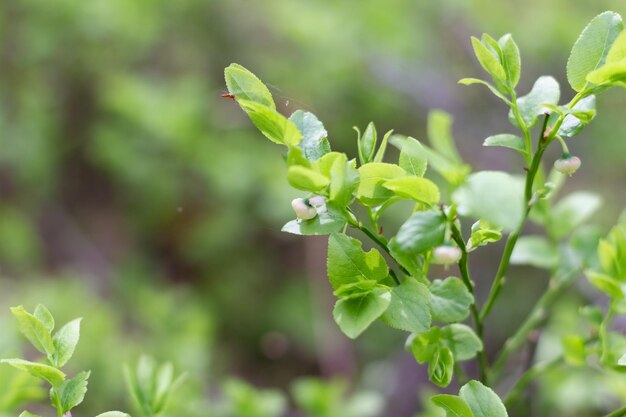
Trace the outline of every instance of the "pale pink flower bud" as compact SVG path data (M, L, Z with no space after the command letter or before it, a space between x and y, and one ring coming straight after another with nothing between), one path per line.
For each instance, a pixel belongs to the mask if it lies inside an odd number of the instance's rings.
M554 166L556 170L562 173L570 176L574 173L580 168L581 164L581 160L576 156L564 155L563 157L555 161Z
M317 195L314 196L308 199L308 202L310 206L317 208L325 205L326 201L325 197Z
M461 259L462 253L458 247L454 246L443 245L437 247L433 249L432 256L432 262L439 264L448 265L456 263Z
M297 198L292 201L292 207L296 215L300 219L307 220L315 218L317 216L317 212L314 207L309 205L301 198Z

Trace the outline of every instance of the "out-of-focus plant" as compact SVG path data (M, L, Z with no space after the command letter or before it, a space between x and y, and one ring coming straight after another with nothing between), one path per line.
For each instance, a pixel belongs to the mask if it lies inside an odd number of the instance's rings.
M516 90L521 71L520 52L510 33L497 40L486 34L471 40L475 55L492 80L464 78L459 83L484 85L509 108L509 121L520 133L504 133L487 137L483 146L508 148L518 153L526 173L524 179L503 171L474 171L458 155L450 130L451 118L442 112L431 113L429 131L430 146L389 131L380 138L372 122L362 133L357 129L358 159L331 150L328 132L313 113L297 110L288 118L279 113L271 93L257 77L239 64L231 64L224 72L229 93L223 96L236 101L268 140L286 146L287 182L307 194L291 201L296 218L285 225L282 231L300 235L328 235L327 273L337 300L332 314L340 329L350 338L356 338L378 319L394 328L411 333L406 345L419 363L427 363L431 382L445 388L455 379L461 387L459 395L439 394L431 399L450 416L479 417L507 417L506 401L510 406L529 383L552 366L540 362L525 369L503 401L491 388L500 382L511 355L524 346L532 332L542 323L557 297L585 270L591 268L588 249L597 247L602 269L586 271L591 283L612 299L607 312L590 307L590 319L598 321L595 331L564 340L562 361L574 358L584 362L587 354L594 354L605 372L620 371L626 365L625 346L610 326L615 315L622 313L626 275L626 228L617 225L606 240L597 241L597 236L576 232L600 205L600 198L590 192L575 192L554 202L565 180L581 167L580 159L571 155L566 142L578 134L596 117L596 96L613 86L626 86L626 34L620 14L606 11L592 20L573 45L567 65L567 78L576 95L569 102L560 105L560 86L554 77L541 76L527 95L519 96ZM495 360L490 361L484 350L484 324L500 295L510 264L525 264L551 271L550 284L528 317L501 348ZM470 253L507 235L505 246L486 301L479 307L468 263ZM414 207L408 219L393 236L385 234L380 222L387 209L401 200L410 200ZM458 265L460 278L429 279L430 264ZM549 172L541 164L546 149L555 142L563 152ZM545 235L521 235L529 219L544 227ZM381 249L363 250L361 240L347 234L348 230L358 231ZM469 380L461 362L476 359L477 380ZM389 143L401 151L397 163L384 162ZM442 187L423 176L430 167L441 176ZM462 221L466 218L477 219L465 237ZM608 414L612 417L625 414L626 407ZM471 316L473 327L460 323ZM535 126L538 139L532 140Z
M63 326L55 332L55 320L47 308L40 304L35 309L32 314L28 312L21 306L15 307L11 310L16 319L20 331L38 352L44 355L44 360L36 362L18 358L0 360L1 363L10 365L33 376L50 385L50 399L58 417L71 417L71 410L82 403L86 393L90 371L82 371L69 379L62 369L72 357L80 337L80 327L81 319L73 320ZM117 411L110 411L98 415L98 417L129 417L128 414ZM40 417L25 410L20 417ZM24 389L20 396L29 395L29 389Z

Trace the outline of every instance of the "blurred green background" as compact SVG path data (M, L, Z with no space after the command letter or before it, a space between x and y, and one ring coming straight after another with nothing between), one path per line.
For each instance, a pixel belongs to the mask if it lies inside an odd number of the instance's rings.
M587 21L608 8L626 15L626 4L614 1L528 0L354 1L80 0L2 0L0 8L0 358L20 350L21 343L8 312L9 305L45 303L61 321L83 316L83 336L75 366L93 370L87 401L81 407L85 414L125 406L121 365L147 353L192 374L171 415L207 415L206 406L224 379L234 375L261 387L287 388L293 380L304 375L343 376L354 386L377 391L388 403L382 416L413 417L427 386L425 373L402 348L405 335L379 326L353 344L336 330L331 318L332 297L325 278L325 240L280 234L280 226L292 217L289 201L296 195L287 185L279 148L262 138L235 104L219 97L224 91L223 68L232 62L242 63L270 85L278 105L287 114L299 108L314 112L326 125L334 149L355 153L354 127L374 121L380 129L424 137L427 111L439 107L455 115L454 132L462 155L475 167L521 171L521 160L505 150L481 148L484 137L509 130L505 109L485 89L456 85L458 78L484 76L471 51L470 35L512 33L522 52L522 79L518 90L524 95L539 75L551 74L561 82L563 99L572 97L565 79L565 65L570 48ZM607 228L626 204L626 124L623 91L610 91L600 98L597 120L569 146L583 161L583 168L567 186L600 192L606 199L596 223ZM535 270L517 268L512 276L488 330L495 349L528 309L548 278ZM499 245L478 254L474 266L481 298L494 272ZM567 409L567 402L554 400L545 410ZM559 157L554 148L547 160Z

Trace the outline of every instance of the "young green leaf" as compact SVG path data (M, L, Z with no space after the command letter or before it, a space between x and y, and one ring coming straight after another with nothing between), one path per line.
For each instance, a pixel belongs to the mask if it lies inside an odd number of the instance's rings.
M469 307L474 302L474 298L460 278L450 277L443 280L434 280L429 288L431 293L431 308L433 320L451 323L461 321L467 318L469 314Z
M609 51L612 45L624 27L621 16L614 12L607 11L595 17L585 28L580 35L573 47L567 65L567 77L569 82L573 89L579 92L584 90L587 85L587 75L604 64Z
M467 245L467 252L472 251L480 246L484 246L490 243L498 241L502 238L501 228L495 227L483 220L479 220L472 225L470 239Z
M469 406L465 400L457 396L446 394L440 394L432 397L432 402L439 407L445 410L446 414L446 417L474 417L474 416Z
M533 127L538 121L538 116L547 112L545 105L551 105L556 106L560 98L560 88L557 80L550 76L541 76L535 82L530 92L526 95L517 99L517 105L522 118L527 127ZM509 121L515 126L520 127L511 109L509 113Z
M363 297L343 299L338 300L334 307L333 314L335 321L345 335L352 339L356 338L364 331L377 319L383 314L388 307L391 301L391 294L387 289L381 288L377 288Z
M275 104L271 94L266 86L251 72L239 64L232 64L225 69L225 81L230 94L234 95L236 100L247 100L267 107L275 111Z
M80 323L82 319L79 318L71 321L61 328L57 332L54 336L53 340L55 348L54 361L55 366L60 367L64 366L74 354L74 351L78 343L80 336Z
M382 141L380 146L374 157L373 162L378 163L382 162L384 158L386 151L389 139L393 133L393 130L388 130L385 134Z
M615 40L608 53L606 59L607 64L617 63L626 60L626 31L622 31Z
M389 245L394 251L417 255L443 243L447 220L440 212L434 211L427 211L425 212L418 212L412 215L400 228L396 236L391 240Z
M435 350L433 357L430 359L428 369L429 378L432 382L441 387L445 387L449 385L452 379L454 371L454 364L455 362L453 354L447 347L440 347Z
M49 358L51 358L55 351L55 347L53 343L52 338L48 329L45 324L36 317L25 310L22 305L17 307L12 307L11 310L17 321L19 330L32 344L37 350L44 354Z
M23 411L19 416L20 417L41 417L38 415L34 414L27 411Z
M358 148L359 156L362 166L373 161L374 155L376 149L377 139L377 131L375 126L373 122L370 122L366 128L366 129L361 137L360 133L356 127L355 129L359 132L358 141Z
M63 415L76 406L81 404L87 391L88 379L90 375L90 371L85 371L78 374L73 378L65 380L60 386L51 390L50 395L53 404L60 404Z
M462 361L469 360L475 357L478 352L483 350L483 345L481 340L469 326L458 323L454 323L442 328L441 331L441 336L442 344L451 350L456 361Z
M322 157L318 162L320 172L330 179L328 200L339 207L345 207L354 200L353 194L357 188L360 180L358 171L355 166L356 164L355 160L348 161L346 154L335 152L330 152Z
M563 137L572 137L580 133L586 124L588 124L595 115L596 111L596 95L589 95L577 103L572 109L570 113L566 115L559 129L558 134ZM580 117L584 115L587 117Z
M626 82L626 61L604 64L603 66L596 70L589 73L586 78L588 82L597 85L621 83Z
M328 178L315 170L298 165L295 165L288 168L287 179L290 185L295 188L300 190L312 192L319 192L323 190L328 186L330 182Z
M542 236L533 236L527 235L519 238L510 259L511 264L524 265L531 265L538 268L551 269L559 265L559 253L557 247Z
M386 263L380 252L373 248L368 252L362 251L362 243L358 240L341 233L334 233L329 237L328 246L328 256L327 271L329 279L333 288L337 290L343 285L350 284L362 280L371 280L380 281L388 276L388 268Z
M427 287L423 284L418 282L414 279L408 278L400 285L392 288L390 305L382 316L383 321L392 327L409 332L420 333L428 331L431 323L430 302L430 294Z
M474 51L477 58L483 69L489 73L494 79L504 81L507 77L504 69L501 63L497 52L491 49L478 39L472 36L471 40Z
M313 113L297 110L289 117L289 121L295 124L302 135L302 140L299 145L303 152L305 157L310 161L316 161L324 155L331 151L329 142L327 138L328 134L322 123Z
M55 322L53 317L49 310L43 305L40 304L36 306L33 315L47 328L48 332L52 332L55 326Z
M441 197L439 190L436 184L429 180L421 177L409 176L388 180L383 186L389 190L393 191L397 196L404 198L414 200L430 207L438 203Z
M524 186L522 180L507 173L496 171L483 171L471 175L467 180L451 197L458 206L459 213L485 220L491 224L509 231L513 230L519 225L524 214Z
M496 87L485 81L480 79L474 78L464 78L460 80L459 79L458 83L466 86L476 84L481 84L485 86L496 96L505 102L505 103L510 104L510 102L506 96L499 91Z
M460 397L467 402L472 411L474 417L508 417L508 414L502 402L495 392L478 381L470 381L460 389Z
M400 150L400 154L398 163L408 174L421 177L425 174L427 167L427 157L423 146L415 138L399 135L394 135L388 140L391 144Z
M8 364L16 368L29 373L34 376L48 381L51 385L56 386L62 383L65 379L65 374L60 370L48 365L28 361L20 359L2 359L0 363Z
M255 126L260 130L262 134L275 143L290 146L296 146L302 141L302 134L295 124L274 109L252 101L244 100L238 100L240 106L248 115Z
M519 82L521 70L521 62L519 48L513 39L511 34L507 34L498 39L498 44L502 52L502 60L506 75L511 88L514 89Z
M493 146L504 147L516 150L517 151L524 155L528 155L525 148L524 141L521 137L511 134L500 134L486 138L482 145L488 147Z
M394 193L383 186L389 180L401 177L406 176L406 172L400 167L394 164L382 163L369 163L361 166L358 170L360 178L360 182L357 192L357 198L364 204L368 206L374 206L382 204L386 201L394 196Z

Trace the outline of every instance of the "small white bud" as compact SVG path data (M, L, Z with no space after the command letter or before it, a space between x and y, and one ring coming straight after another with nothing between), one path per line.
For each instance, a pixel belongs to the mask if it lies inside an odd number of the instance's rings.
M308 201L309 205L313 207L318 208L325 205L326 203L326 198L322 196L316 195L308 199Z
M581 165L581 161L578 157L574 156L567 155L563 155L561 158L555 161L554 166L556 170L562 173L570 176L574 173L579 169Z
M441 245L433 249L432 256L432 262L439 264L448 265L456 263L461 259L462 253L460 249L456 246Z
M307 204L303 198L297 198L292 201L292 207L296 215L300 219L307 220L315 218L317 216L317 212L315 208Z

